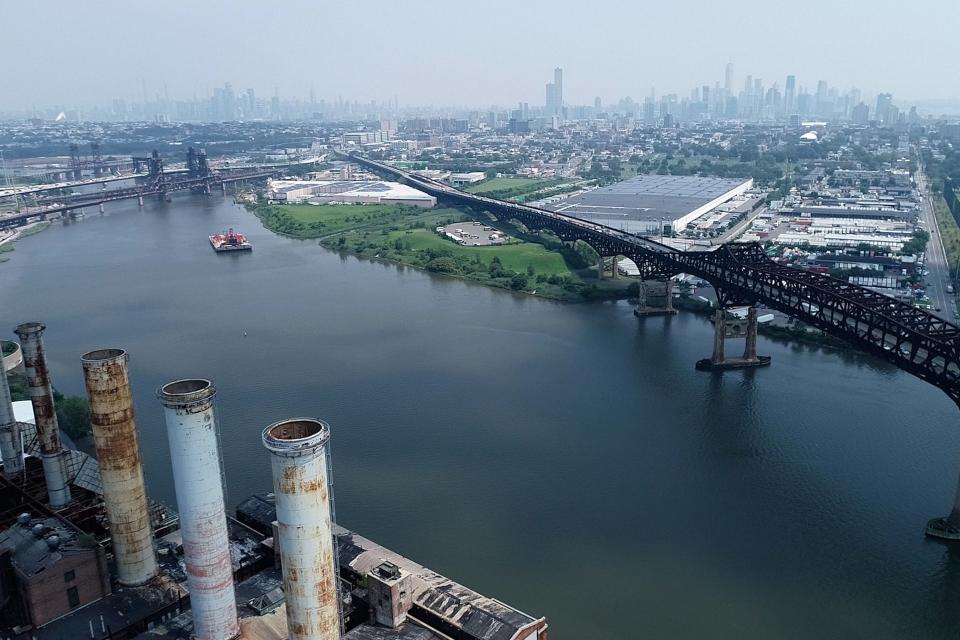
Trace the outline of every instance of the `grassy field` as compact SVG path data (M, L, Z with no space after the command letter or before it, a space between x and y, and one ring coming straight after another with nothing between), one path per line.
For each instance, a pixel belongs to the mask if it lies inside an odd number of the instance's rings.
M426 224L436 221L459 220L464 214L459 210L441 207L427 209L398 205L259 205L254 211L265 226L272 231L294 237L306 239L325 237L356 229L399 227L411 220L421 220Z
M569 274L570 270L560 254L549 251L541 245L532 243L521 243L497 246L475 247L463 246L443 238L434 232L426 229L415 229L406 231L397 231L390 234L389 239L393 241L399 238L403 239L403 246L411 251L446 250L454 257L462 256L472 261L479 261L487 268L495 256L499 258L504 268L516 272L525 272L532 266L536 274L555 275Z
M942 195L932 195L935 212L936 218L943 242L951 273L955 273L960 260L960 228L950 212Z
M497 177L467 186L462 190L472 193L485 193L498 190L505 189L524 188L522 187L539 188L537 183L547 182L544 180L514 177Z
M563 183L563 179L537 179L513 177L498 177L468 186L463 190L470 193L486 195L503 199L513 198Z
M490 286L524 292L559 300L574 301L623 298L630 284L624 280L596 282L592 276L571 269L568 259L579 260L537 242L517 241L504 245L483 247L463 246L438 235L434 229L439 226L472 219L464 211L454 208L419 209L414 207L370 205L249 205L267 228L275 232L299 238L319 238L323 247L369 259L386 260L452 276L476 281Z

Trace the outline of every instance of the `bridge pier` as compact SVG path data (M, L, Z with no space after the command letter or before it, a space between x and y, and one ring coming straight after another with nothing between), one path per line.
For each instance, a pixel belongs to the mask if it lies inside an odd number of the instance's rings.
M138 205L139 207L143 207L144 206L144 202L142 194L141 196L138 196Z
M105 212L105 208L103 203L100 203L99 206L99 213L103 214Z
M715 326L713 350L712 355L709 359L702 359L696 362L696 369L710 371L745 368L768 366L772 359L768 356L759 356L756 352L757 324L757 308L752 305L748 308L745 335L745 345L742 357L736 358L727 358L725 352L725 342L727 331L727 312L722 306L717 309L714 322Z
M928 521L925 533L928 536L951 541L960 541L960 478L958 478L958 485L955 494L953 507L951 513L945 517L934 518Z
M638 293L638 301L637 306L634 310L634 315L640 318L654 316L676 315L678 313L672 304L672 280L668 277L665 281L665 302L663 307L652 307L648 306L648 287L645 281L641 279L639 282Z

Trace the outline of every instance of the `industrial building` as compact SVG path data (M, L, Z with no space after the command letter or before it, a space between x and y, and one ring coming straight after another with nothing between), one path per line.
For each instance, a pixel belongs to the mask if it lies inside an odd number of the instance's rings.
M286 203L301 203L322 204L337 203L360 204L395 204L429 208L435 206L436 198L414 188L395 182L362 180L354 181L349 180L331 181L289 181L271 180L268 185L268 196L271 201Z
M580 219L641 235L665 233L669 234L681 232L695 219L750 189L754 180L730 179L692 176L640 175L615 184L584 192L544 205L547 209Z
M273 491L248 498L237 509L235 519L226 513L213 382L202 379L175 380L157 391L166 424L179 515L149 499L145 487L128 372L128 354L120 348L91 351L80 358L90 404L96 459L74 449L71 440L59 432L42 338L43 323L27 323L18 327L31 400L12 403L5 370L21 366L17 357L5 358L0 370L0 576L0 638L7 640L255 640L547 640L548 622L482 595L354 533L336 526L329 450L330 426L318 419L298 418L276 422L263 429L262 440L273 469Z

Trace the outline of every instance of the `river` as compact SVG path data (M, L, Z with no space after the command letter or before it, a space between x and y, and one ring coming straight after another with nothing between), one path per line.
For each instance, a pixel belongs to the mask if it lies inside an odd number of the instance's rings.
M177 195L171 204L126 202L20 240L0 270L0 335L8 338L19 321L43 320L54 382L64 393L83 393L80 354L98 347L128 349L148 485L153 497L175 504L163 419L154 391L164 382L183 377L207 377L216 382L229 504L270 486L269 462L259 432L272 421L302 415L320 417L331 423L337 516L343 525L484 593L549 620L555 640L640 638L955 638L960 630L960 549L923 538L925 521L949 511L960 463L960 423L956 408L941 392L887 365L863 356L759 339L760 352L774 357L769 369L711 374L694 371L694 361L710 354L712 327L705 319L690 314L637 321L626 303L565 305L329 252L313 242L280 238L263 229L254 216L220 196ZM256 248L248 255L216 255L206 236L231 226L247 234Z

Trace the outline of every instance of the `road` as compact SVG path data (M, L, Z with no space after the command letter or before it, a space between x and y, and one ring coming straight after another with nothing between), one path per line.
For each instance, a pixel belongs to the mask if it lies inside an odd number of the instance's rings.
M936 316L953 321L956 309L955 296L947 292L947 287L950 283L950 271L933 207L933 197L929 191L927 179L921 168L916 175L917 186L923 196L921 211L921 216L925 229L930 233L930 238L925 254L925 267L930 273L925 279L926 283L926 292L932 304L938 310L931 310Z

